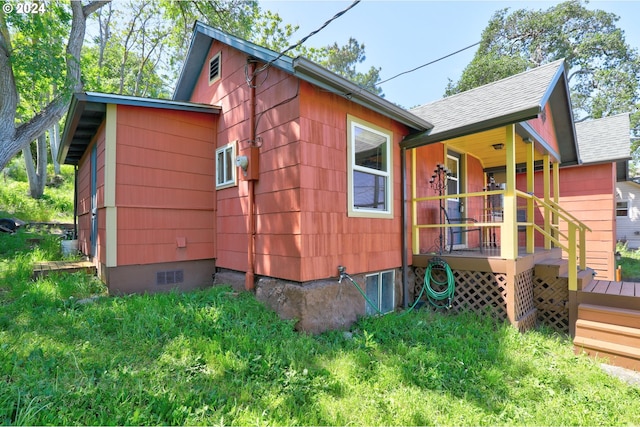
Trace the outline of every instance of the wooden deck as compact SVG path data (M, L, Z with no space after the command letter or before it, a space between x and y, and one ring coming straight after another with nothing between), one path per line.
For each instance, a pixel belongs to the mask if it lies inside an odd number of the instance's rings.
M640 283L632 282L622 282L598 280L594 280L581 291L586 292L620 296L640 297Z
M81 271L83 271L89 274L96 274L96 267L91 261L47 261L43 262L39 262L34 264L32 277L35 278L42 277L52 273L71 273Z

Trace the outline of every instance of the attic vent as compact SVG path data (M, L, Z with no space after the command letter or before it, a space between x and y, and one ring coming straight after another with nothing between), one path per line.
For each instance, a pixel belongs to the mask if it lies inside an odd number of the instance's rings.
M214 82L220 78L220 53L216 54L213 58L212 57L209 63L209 82L210 84Z
M174 270L170 271L160 271L156 273L156 285L168 285L182 283L184 282L184 274L183 270Z

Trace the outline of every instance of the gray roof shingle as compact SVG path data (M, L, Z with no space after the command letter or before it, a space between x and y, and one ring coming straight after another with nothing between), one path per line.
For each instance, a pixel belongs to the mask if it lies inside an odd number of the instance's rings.
M627 160L631 158L630 126L629 113L624 113L616 115L594 120L576 123L575 126L580 155L582 162L586 164Z
M550 94L553 84L563 70L564 60L558 60L553 62L501 80L429 103L410 110L414 114L429 120L434 126L429 136L444 135L456 129L462 130L479 123L488 122L504 117L532 113L534 117L545 104Z

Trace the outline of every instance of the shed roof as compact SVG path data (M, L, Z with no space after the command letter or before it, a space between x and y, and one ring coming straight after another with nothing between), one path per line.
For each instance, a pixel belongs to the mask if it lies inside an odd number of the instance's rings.
M536 118L543 112L546 105L550 103L554 118L555 131L560 145L560 155L563 164L575 164L579 161L568 87L565 73L564 60L559 60L501 80L426 104L410 110L414 114L429 119L434 126L430 131L408 136L401 145L407 149L472 134Z
M80 92L73 95L69 109L58 155L58 159L61 163L77 165L106 116L106 104L112 104L197 112L212 114L219 114L220 107L204 104L138 97L122 95L107 94L90 92Z
M631 160L630 122L628 113L624 113L599 119L575 123L575 126L581 159L583 163L589 164L627 160Z
M348 80L309 60L302 57L292 58L245 40L234 36L200 22L195 22L190 47L173 95L173 100L189 100L195 88L196 83L205 63L212 42L216 40L234 48L265 63L271 63L275 67L335 94L342 96L407 126L413 130L421 132L433 128L431 122L426 117L419 117L383 98L368 91Z

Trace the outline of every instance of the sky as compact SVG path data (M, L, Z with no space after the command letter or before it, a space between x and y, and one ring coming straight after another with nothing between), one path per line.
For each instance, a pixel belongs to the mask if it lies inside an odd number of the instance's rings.
M359 66L359 71L366 71L372 66L381 67L380 76L383 80L450 54L478 42L485 27L494 13L502 8L545 10L560 2L548 1L463 1L459 0L447 1L423 0L402 1L380 0L363 0L320 32L308 39L304 46L319 47L337 42L339 46L346 44L351 36L365 45L366 60ZM381 85L386 99L406 108L417 106L439 99L443 96L449 79L456 81L477 50L477 46L414 72L401 76ZM260 0L261 7L278 13L285 23L300 26L291 39L296 42L318 28L338 12L348 7L353 1L315 0ZM616 24L624 31L627 43L640 51L640 0L615 1L611 0L593 0L585 5L588 9L599 9L616 14L621 18Z

